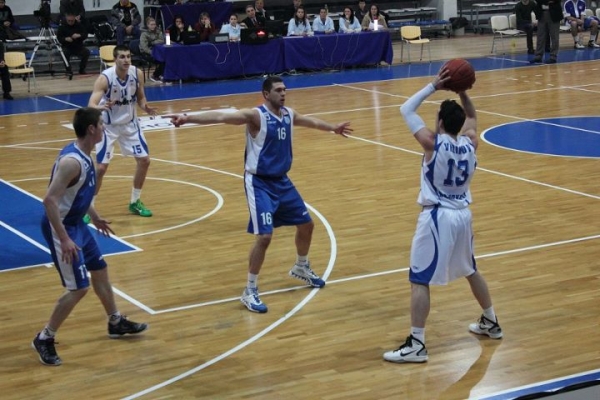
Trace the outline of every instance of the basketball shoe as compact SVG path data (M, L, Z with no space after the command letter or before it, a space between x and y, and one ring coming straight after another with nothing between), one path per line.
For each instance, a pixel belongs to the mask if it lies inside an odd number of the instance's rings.
M136 202L132 203L129 205L129 209L130 213L138 215L144 217L150 217L153 215L151 211L145 207L145 206L139 198Z
M138 334L147 330L149 326L145 323L136 323L132 321L128 320L126 316L122 315L121 318L117 324L108 323L108 336L111 338L117 338L121 337L126 334L130 334L133 335Z
M387 361L397 363L422 363L428 361L428 353L424 344L413 336L411 335L407 337L406 342L397 349L384 353L383 358Z
M319 277L310 267L310 264L303 266L295 264L289 272L290 276L301 280L305 282L309 285L313 287L321 288L325 286L326 282Z
M473 333L481 335L486 335L493 339L500 339L503 335L502 330L498 323L497 318L495 322L490 320L483 315L482 314L478 321L469 325L469 330Z
M40 362L45 365L52 366L58 366L62 364L62 360L60 358L57 354L55 347L55 338L48 338L43 340L39 338L39 332L34 339L31 344L32 348L36 350L38 354Z
M266 313L268 310L267 306L261 301L258 292L258 288L248 288L246 287L243 292L240 300L250 311L258 313Z

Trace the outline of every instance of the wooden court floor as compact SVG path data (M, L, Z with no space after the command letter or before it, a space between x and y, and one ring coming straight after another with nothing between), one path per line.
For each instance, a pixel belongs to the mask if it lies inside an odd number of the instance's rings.
M505 336L500 342L472 336L466 329L481 313L464 280L432 289L432 308L426 332L430 361L423 365L399 365L383 362L382 353L403 343L409 328L409 285L407 278L410 245L419 208L416 203L419 181L420 149L397 112L405 99L428 82L429 77L334 86L315 92L308 89L288 91L286 103L300 112L333 121L353 121L354 137L346 139L321 132L296 128L294 165L290 175L311 209L316 225L310 256L314 270L327 277L328 285L320 290L304 288L286 275L294 260L293 229L277 229L258 282L269 312L263 315L249 313L238 300L246 281L247 255L254 238L246 234L247 212L242 182L244 141L243 127L222 126L190 127L147 132L153 160L142 198L156 215L146 220L126 213L134 162L117 156L110 168L96 206L120 237L144 250L107 258L120 309L133 319L151 323L145 336L112 341L106 337L106 318L96 296L90 292L59 331L57 350L64 363L58 368L42 367L29 343L43 325L62 290L56 271L43 267L0 273L2 336L0 370L0 399L136 399L466 399L599 368L598 335L600 309L599 238L600 169L597 160L520 153L481 143L478 170L472 186L477 265L487 279ZM478 111L480 131L499 124L543 117L597 114L600 83L596 76L600 61L478 73L477 86L470 92ZM40 197L44 194L48 172L58 150L74 136L61 125L70 121L73 111L0 117L0 177ZM261 103L260 94L155 102L162 113L251 106ZM432 96L418 111L431 126L439 101L454 95L443 91Z

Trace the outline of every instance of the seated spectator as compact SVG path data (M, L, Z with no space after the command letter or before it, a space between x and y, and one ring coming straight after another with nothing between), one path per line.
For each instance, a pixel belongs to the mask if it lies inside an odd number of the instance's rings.
M121 0L113 6L111 12L111 23L115 29L117 42L118 46L124 44L126 36L131 36L135 38L140 38L140 32L141 16L136 5L129 0Z
M158 29L157 24L155 19L151 17L146 17L146 27L147 29L142 32L140 38L140 52L143 58L157 65L150 79L155 82L163 81L164 63L161 63L155 60L152 55L152 48L156 45L161 45L165 43L164 35L162 30Z
M366 31L371 31L375 30L375 21L377 21L377 30L387 30L387 24L384 15L380 14L378 6L373 3L370 8L370 12L364 18L361 25L362 29Z
M241 22L242 26L247 28L262 27L266 27L266 19L263 17L255 15L257 14L253 5L250 4L246 6L246 13L247 17Z
M288 36L305 36L313 34L310 24L306 15L305 14L305 10L303 6L299 6L296 11L296 15L289 21L288 26Z
M528 54L534 54L535 50L533 44L533 33L535 25L532 20L532 13L537 5L535 0L520 0L515 6L514 10L516 17L517 29L522 31L526 33L526 37L527 49Z
M266 20L273 19L271 15L264 9L264 0L256 0L255 3L254 7L256 12L256 15L265 19Z
M220 30L220 33L225 33L229 34L229 41L239 41L241 34L241 27L238 21L237 14L230 14L229 24L223 24Z
M218 30L215 25L211 22L209 14L206 12L202 12L199 18L199 22L195 24L194 29L195 30L200 33L201 41L208 41L211 35L218 32Z
M319 17L314 19L312 28L314 32L319 32L328 34L335 32L333 21L328 15L327 9L321 8L319 13Z
M85 9L84 5L83 0L60 0L60 5L59 10L61 23L66 23L66 18L67 14L75 15L77 22L81 22L89 33L89 27L85 19Z
M0 0L0 41L23 39L27 38L20 32L19 32L15 24L15 20L12 11L10 7L6 6L6 0Z
M87 31L83 24L78 21L76 15L70 12L65 15L65 23L61 24L57 31L57 38L61 45L66 59L69 65L67 68L67 75L72 76L73 74L71 64L71 56L75 55L80 57L79 74L82 75L86 73L86 67L90 55L90 51L84 44L84 42L87 37Z
M363 21L365 16L369 14L369 9L367 8L365 0L359 0L358 3L358 7L355 13L355 16L359 22L360 24Z
M170 25L167 29L170 35L171 42L176 43L182 44L186 33L189 27L185 25L183 16L179 15L175 15L173 21L172 25Z
M361 26L359 20L355 16L353 10L349 7L345 7L343 15L339 20L339 33L346 33L361 32Z
M4 58L4 45L0 42L0 80L2 84L3 98L7 100L14 100L10 93L12 89L10 78L10 75L8 67L5 63Z
M588 47L593 48L600 48L600 46L596 42L598 31L598 27L600 20L594 16L589 17L584 13L587 7L584 0L567 0L563 5L566 24L571 27L571 33L574 40L574 49L584 49L585 47L581 42L579 35L580 31L590 30L590 38L588 42Z

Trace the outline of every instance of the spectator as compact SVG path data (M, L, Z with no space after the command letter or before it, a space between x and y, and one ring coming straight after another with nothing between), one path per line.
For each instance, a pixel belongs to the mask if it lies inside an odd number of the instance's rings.
M140 38L140 32L141 16L136 5L129 0L121 0L112 7L111 16L111 23L115 29L117 42L117 46L124 44L126 36L131 36L135 38Z
M375 30L375 21L377 21L378 30L387 29L387 24L383 15L380 14L378 6L373 3L370 8L370 12L364 18L361 25L363 30L367 30L371 31Z
M4 45L0 42L0 78L2 85L3 94L3 98L7 100L14 100L10 93L12 89L10 78L9 70L5 63L4 58Z
M59 10L61 23L65 23L67 14L73 15L76 17L76 21L82 23L87 31L89 28L85 19L85 9L84 5L83 0L61 0Z
M264 0L256 0L255 3L255 7L256 15L265 19L266 20L273 19L271 15L264 9Z
M310 26L308 19L305 14L305 10L303 6L299 6L296 11L296 15L289 21L288 26L288 36L305 36L309 35L313 33Z
M7 40L25 39L25 36L19 32L15 24L15 20L12 11L10 7L6 6L6 0L0 0L0 41L4 42Z
M183 16L179 15L175 15L172 23L167 29L170 35L171 42L176 43L182 44L185 34L190 27L186 26L184 20Z
M522 31L526 33L526 37L527 49L528 54L534 54L533 39L533 35L534 25L531 14L534 10L537 4L536 4L535 0L520 0L515 6L515 12L517 24L517 29Z
M574 49L583 49L586 47L580 42L579 31L590 30L590 38L588 42L588 47L593 48L599 48L600 46L596 42L599 20L596 16L586 16L585 11L587 7L584 0L567 0L564 4L564 14L567 25L570 26L572 35L574 40Z
M256 15L256 11L253 5L246 5L246 13L247 17L242 21L242 25L247 28L262 27L266 27L266 20L264 17Z
M358 7L355 13L355 15L357 19L361 24L365 16L368 15L369 11L367 7L366 8L366 4L365 0L359 0L358 3Z
M209 14L206 12L202 12L199 18L199 22L195 24L194 29L195 30L200 33L201 41L208 41L210 36L218 31L214 23L211 22Z
M328 34L330 33L334 33L335 31L334 25L332 19L328 15L328 10L324 8L320 8L319 17L314 19L312 28L314 32L320 32Z
M82 75L86 73L86 67L90 55L90 51L84 44L84 42L87 37L87 31L84 25L77 20L77 16L69 11L65 16L65 23L61 24L57 31L57 38L62 45L63 51L69 65L67 68L67 73L71 77L73 74L71 66L71 56L74 55L80 57L79 74Z
M353 10L349 7L345 7L343 15L339 21L339 33L346 33L361 32L361 26L359 20L355 16Z
M241 34L241 27L238 21L237 14L234 13L230 15L229 24L223 24L220 30L220 33L228 33L230 41L239 41Z
M164 67L164 63L155 60L152 55L152 48L156 45L161 45L165 43L164 35L162 30L158 29L155 18L149 17L146 20L146 25L147 29L141 33L140 42L140 52L143 58L156 64L156 68L150 78L153 82L158 82L163 80Z

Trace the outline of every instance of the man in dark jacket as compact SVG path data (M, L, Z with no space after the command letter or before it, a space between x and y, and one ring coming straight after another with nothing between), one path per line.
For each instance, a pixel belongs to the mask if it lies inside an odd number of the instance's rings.
M537 5L534 11L538 21L537 38L535 57L529 62L534 63L538 63L542 62L542 58L547 44L546 42L548 33L550 40L550 58L545 62L552 64L557 62L557 57L559 46L560 23L564 18L560 0L537 0Z
M124 44L125 40L125 36L132 36L139 39L140 35L141 16L136 5L128 0L121 0L113 6L111 12L111 23L115 29L116 33L117 44L120 45Z
M244 24L247 28L264 27L266 26L266 22L265 18L261 16L256 14L256 11L253 5L249 4L245 9L247 17L241 21L241 25L244 26Z
M90 54L89 49L83 44L88 34L83 24L77 21L77 16L72 13L67 13L65 16L65 23L60 25L57 32L57 37L62 46L66 58L69 63L69 67L67 69L67 73L71 76L73 75L70 64L70 60L72 55L80 56L79 74L85 74L85 71Z
M13 98L10 94L12 88L9 74L9 70L5 63L4 58L4 44L0 42L0 78L2 85L3 94L3 98L7 100L13 100Z

